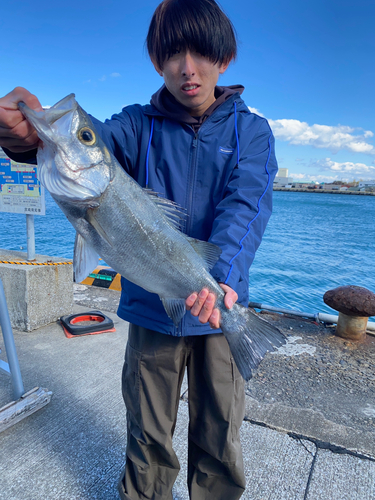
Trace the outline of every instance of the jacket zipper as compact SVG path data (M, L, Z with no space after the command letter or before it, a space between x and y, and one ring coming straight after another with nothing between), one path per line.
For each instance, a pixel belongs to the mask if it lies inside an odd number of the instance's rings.
M192 148L193 150L192 155L190 177L188 189L188 197L187 210L190 215L192 213L193 203L193 195L195 182L197 163L198 136L198 132L195 132L192 143ZM190 232L192 223L192 219L190 216L187 221L186 233L190 236Z
M191 163L190 164L190 171L188 187L187 194L187 209L188 213L192 213L193 195L195 180L196 171L196 167L197 161L196 162L197 152L198 136L198 132L195 132L193 137L192 146L193 150ZM175 327L175 336L182 337L183 325L185 321L184 316L181 321L177 327ZM189 234L191 227L191 218L188 218L186 226L186 234Z
M176 336L178 337L182 337L182 325L184 321L184 318L182 318L180 322L176 328Z
M210 116L203 125L202 124L198 131L194 132L194 136L192 142L192 159L190 165L190 172L188 188L187 207L187 212L192 215L193 201L193 195L196 175L197 163L198 140L198 136L199 132L206 123L210 120ZM176 328L176 336L182 337L183 324L185 319L184 316L179 324ZM190 232L192 223L192 217L189 217L187 221L186 230L186 234L190 236Z

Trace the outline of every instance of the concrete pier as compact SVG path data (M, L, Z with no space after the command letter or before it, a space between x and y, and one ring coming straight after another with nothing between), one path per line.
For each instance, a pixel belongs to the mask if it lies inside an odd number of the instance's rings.
M0 277L3 283L12 327L22 331L31 331L57 320L60 316L71 314L73 306L73 267L71 262L67 259L39 255L35 255L35 261L27 263L27 256L24 252L20 252L0 249Z
M375 484L375 337L369 337L366 344L357 344L335 337L331 329L309 321L266 313L265 318L280 327L288 337L288 344L275 354L268 353L246 388L246 417L241 429L247 485L243 500L375 500ZM13 331L26 391L36 386L48 387L53 393L52 401L39 411L0 434L0 500L119 500L116 484L124 463L126 447L126 418L121 394L120 379L127 336L127 323L119 319L114 312L120 294L115 291L75 285L75 313L99 308L114 320L116 332L67 339L58 323L53 323L26 334ZM173 490L173 500L188 500L186 481L187 437L188 423L187 386L185 381L182 390L174 444L182 468ZM9 379L0 374L0 406L8 402L11 391Z

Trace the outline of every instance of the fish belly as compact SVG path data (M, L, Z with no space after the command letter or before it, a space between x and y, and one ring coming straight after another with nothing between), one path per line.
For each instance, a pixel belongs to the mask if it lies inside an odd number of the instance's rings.
M73 218L71 212L67 217L89 245L115 270L125 278L152 293L156 293L161 297L186 298L194 291L199 291L205 286L220 295L221 289L205 268L203 260L192 247L185 235L173 227L152 199L136 184L119 175L108 187L102 196L98 207L87 210L84 217Z

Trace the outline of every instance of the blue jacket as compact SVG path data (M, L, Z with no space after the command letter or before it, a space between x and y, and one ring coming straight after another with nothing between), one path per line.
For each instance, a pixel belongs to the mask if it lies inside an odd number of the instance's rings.
M227 284L237 292L241 304L248 305L249 270L271 214L273 181L277 171L273 135L266 120L250 112L239 93L234 93L205 120L196 134L190 125L179 123L165 116L153 105L130 105L104 123L93 118L94 124L108 147L126 171L142 186L147 187L184 207L188 215L182 230L189 236L214 243L222 249L221 258L210 272L216 280ZM212 330L208 324L202 325L190 313L186 313L177 329L165 312L161 301L157 295L150 293L122 278L122 293L118 311L120 317L132 323L161 332L177 336L216 333L221 330Z
M215 243L222 249L221 258L210 272L216 280L227 284L238 293L240 303L247 305L248 295L249 270L272 211L272 192L273 180L277 172L273 135L266 120L250 112L238 93L232 90L232 94L207 118L195 134L192 126L169 118L152 105L131 105L104 123L92 118L94 123L103 140L125 170L142 186L146 186L172 200L186 209L188 215L183 231L190 236ZM159 297L144 290L122 278L122 293L118 311L120 317L132 323L172 335L193 335L213 333L220 331L211 329L208 324L202 325L188 312L177 329L166 314ZM19 154L5 150L14 161L36 163L36 150Z

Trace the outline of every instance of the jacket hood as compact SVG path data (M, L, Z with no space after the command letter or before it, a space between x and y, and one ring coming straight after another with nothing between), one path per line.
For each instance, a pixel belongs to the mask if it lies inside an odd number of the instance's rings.
M194 128L199 128L202 123L219 107L230 97L236 93L240 95L243 93L244 89L243 85L223 86L215 86L215 102L206 110L202 116L198 117L191 116L183 105L179 103L164 84L156 93L152 95L151 104L164 116L175 121L191 125Z

